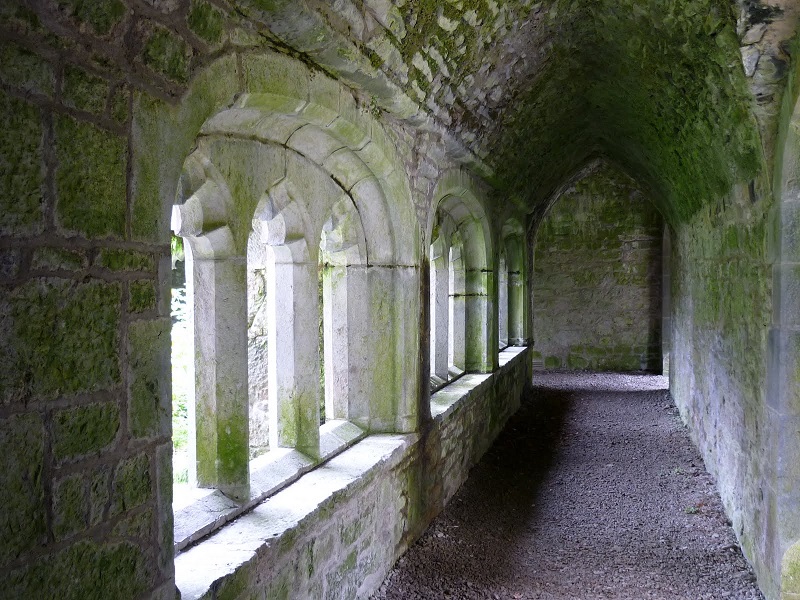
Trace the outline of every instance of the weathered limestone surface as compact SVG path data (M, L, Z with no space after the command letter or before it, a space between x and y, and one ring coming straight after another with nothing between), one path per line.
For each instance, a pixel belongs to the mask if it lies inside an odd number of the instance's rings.
M607 166L598 166L597 170L587 175L563 193L550 210L537 230L535 246L533 292L535 345L533 357L541 359L547 368L610 370L661 370L660 322L661 318L661 269L662 219L657 210L630 178Z

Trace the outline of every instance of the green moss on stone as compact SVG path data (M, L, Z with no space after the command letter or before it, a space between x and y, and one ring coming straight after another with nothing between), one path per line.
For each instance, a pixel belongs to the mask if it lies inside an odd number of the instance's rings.
M126 11L125 5L119 0L59 0L59 7L66 10L80 22L88 23L97 34L103 35L108 33L116 23L120 22Z
M32 10L26 7L20 6L16 6L11 2L0 4L0 22L7 23L14 25L22 25L27 28L34 30L39 30L41 23L37 14Z
M738 181L749 180L762 165L757 130L750 108L751 98L742 70L733 10L725 0L699 0L642 6L637 0L585 2L554 1L560 31L547 64L522 94L495 148L499 179L511 183L512 190L540 208L556 187L593 155L606 154L652 190L668 222L684 222L700 208L726 192Z
M167 433L162 430L161 424L170 422L171 409L166 386L162 383L167 380L171 347L170 338L169 321L165 319L153 321L138 321L129 325L129 348L128 361L130 366L129 389L129 423L131 434L135 437L148 437Z
M35 598L43 600L108 600L112 598L135 598L144 596L152 588L154 583L148 556L142 548L127 542L100 545L90 541L81 541L57 553L29 561L25 566L6 574L4 592L9 598Z
M211 43L217 43L221 38L222 34L223 16L221 12L213 6L204 0L193 0L188 17L188 23L193 32L205 40Z
M0 420L0 504L4 508L0 512L0 532L3 542L0 546L0 566L8 563L27 551L44 543L46 532L46 507L42 477L44 442L44 429L39 414L24 414Z
M103 114L108 96L108 84L102 78L94 76L77 67L67 66L64 71L63 98L64 103L77 109L98 114Z
M126 86L122 85L114 90L111 101L111 116L116 122L121 123L126 122L128 118L130 94L129 90Z
M42 140L42 127L38 109L20 100L11 97L0 91L0 235L21 235L35 233L42 229L43 179Z
M155 268L155 261L153 255L136 251L119 249L112 249L108 248L102 250L94 263L114 271L141 271L152 272Z
M130 284L129 312L136 313L150 311L156 309L156 291L154 282L150 281L135 281Z
M135 513L121 520L114 528L112 534L117 537L147 539L150 537L152 524L155 519L153 511L150 509Z
M82 233L91 238L110 236L122 237L125 229L126 199L126 171L127 151L124 139L87 123L80 123L69 117L59 117L56 122L56 139L58 163L56 182L58 197L56 211L59 222L64 228Z
M120 417L119 408L116 403L109 402L67 409L56 412L53 418L53 454L57 461L62 461L97 452L111 444L115 439L120 426Z
M800 594L800 541L798 541L785 552L782 561L781 584L781 591L784 593L791 593Z
M13 279L17 274L19 268L21 255L20 249L11 248L8 248L0 250L0 279Z
M143 57L145 64L164 75L168 78L180 83L185 83L189 76L189 49L185 41L169 30L157 27L145 43Z
M112 515L119 514L141 505L152 497L152 483L149 465L149 458L145 453L132 458L122 461L116 469L114 475L112 503L111 507Z
M10 86L27 91L37 92L48 96L52 96L54 88L53 70L49 63L37 55L27 50L8 42L2 41L0 45L0 80Z
M88 508L84 478L80 475L74 475L56 482L53 491L53 530L57 540L63 539L86 528L87 524Z
M110 470L105 467L94 472L91 477L89 492L89 524L93 526L101 522L105 515L105 510L109 500Z
M221 581L215 593L215 600L237 600L248 595L248 590L252 588L254 580L257 580L256 565L255 560L241 566L230 576Z
M561 359L557 356L549 356L545 359L544 366L549 369L556 369L561 367L562 363Z
M73 271L82 269L87 266L87 261L85 256L80 252L59 248L46 247L36 249L32 261L32 268L44 270L66 270Z
M120 381L118 354L118 325L120 317L121 288L119 284L93 281L85 283L56 279L29 282L10 293L6 311L0 310L0 363L5 366L0 371L0 396L7 401L18 401L28 398L53 398L59 395L108 389Z

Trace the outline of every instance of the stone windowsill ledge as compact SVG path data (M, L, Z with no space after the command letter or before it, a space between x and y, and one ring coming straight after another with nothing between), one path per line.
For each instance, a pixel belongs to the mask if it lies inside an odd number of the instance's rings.
M461 401L476 392L481 391L483 385L493 378L496 373L465 374L431 395L431 416L436 420L443 419L452 412ZM526 350L526 346L510 346L499 353L499 368L498 372L503 370Z
M381 434L368 437L302 477L207 538L178 555L175 559L176 581L182 600L195 600L208 597L221 581L235 574L237 570L306 521L315 519L331 500L345 494L376 471L392 469L402 461L418 438L416 434Z
M353 493L376 473L391 471L410 455L418 438L418 434L380 434L366 437L362 435L351 442L349 447L321 465L293 451L285 451L281 458L277 453L273 463L296 464L293 478L281 488L247 511L239 510L235 521L228 517L227 522L202 540L179 553L175 559L176 583L183 600L205 600L214 596L215 591L228 584L259 556L288 540L305 525L313 523L336 502ZM523 359L526 347L510 347L500 353L500 368L492 374L466 374L431 397L431 409L435 422L439 424L477 393L481 393L500 374L512 368L512 364ZM251 475L253 486L257 485L257 476ZM269 470L278 471L273 464Z
M365 437L365 433L355 425L347 421L331 420L320 426L320 459L316 460L294 449L275 449L250 461L250 496L247 502L237 503L218 490L196 488L185 485L176 485L174 490L173 509L175 517L174 546L177 553L257 505L265 499L285 488L322 463L331 459Z
M499 353L499 365L501 369L525 351L529 347L525 346L507 346L504 350Z

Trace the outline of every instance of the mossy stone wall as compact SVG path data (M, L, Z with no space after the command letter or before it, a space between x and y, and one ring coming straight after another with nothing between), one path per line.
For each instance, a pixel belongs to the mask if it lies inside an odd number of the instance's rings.
M681 414L704 458L706 466L715 477L727 512L747 558L753 563L762 589L771 598L778 598L779 572L774 568L773 532L769 522L774 500L771 491L776 483L776 465L770 459L770 430L767 412L767 363L768 333L772 318L772 267L767 256L769 198L753 201L746 185L742 185L714 207L701 211L691 222L674 232L672 248L672 348L670 370L670 387Z
M557 200L538 229L535 248L533 288L534 356L542 360L547 368L606 370L661 370L661 253L663 222L657 209L630 179L611 167L602 166L576 183Z

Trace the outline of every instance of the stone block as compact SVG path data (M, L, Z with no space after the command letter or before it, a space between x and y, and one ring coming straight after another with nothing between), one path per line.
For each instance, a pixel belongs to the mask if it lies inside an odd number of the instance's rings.
M17 274L19 268L21 253L18 249L11 248L8 248L0 250L0 280L13 279Z
M341 84L325 75L318 73L311 73L309 81L309 103L302 111L303 118L320 127L324 127L331 123L339 114L339 98L341 91Z
M783 594L798 594L800 597L800 541L798 541L787 550L784 555L782 560L781 577L781 590Z
M110 477L111 473L109 468L104 467L97 469L91 475L89 487L89 525L92 526L98 524L104 519L106 509L110 496Z
M132 281L129 286L129 302L128 306L131 313L137 313L151 311L157 308L157 299L155 282L151 281Z
M356 150L363 148L369 140L369 130L361 121L360 117L353 121L349 120L342 116L338 117L325 128L333 134L341 143L347 146L351 149Z
M111 598L132 598L145 596L153 584L153 575L144 549L129 542L101 544L88 541L80 541L54 554L42 556L20 568L2 575L4 593L10 598L60 598L64 600L107 600Z
M42 154L42 128L40 115L38 109L20 100L10 97L0 90L0 235L13 235L17 236L37 233L42 230L44 170Z
M181 37L169 30L160 27L156 27L145 42L142 56L145 64L166 77L166 78L179 83L185 83L189 80L190 59L192 54L191 49Z
M126 85L119 85L112 93L110 110L112 118L119 123L125 123L128 119L129 112L130 90Z
M96 265L115 271L142 271L151 272L155 270L155 261L153 255L145 253L129 250L113 249L103 249L95 261Z
M120 381L118 350L118 330L121 289L119 284L94 281L82 283L58 279L33 280L11 292L0 312L0 359L5 366L0 373L0 398L7 402L33 397L54 398L58 395L107 389Z
M342 148L341 142L340 142L315 126L309 125L295 131L288 140L287 145L316 163L321 164L336 151Z
M116 468L114 472L111 508L111 515L117 515L137 507L153 498L153 489L149 458L145 453L122 461Z
M116 23L122 19L126 12L126 6L119 0L105 0L101 2L87 2L83 0L62 0L59 4L69 14L79 22L89 24L96 34L103 35L109 33Z
M152 509L148 509L140 512L134 512L128 516L120 520L114 527L111 534L116 537L131 538L138 538L144 540L149 539L151 535L152 524L155 517Z
M12 43L4 41L0 45L0 80L9 86L17 88L27 92L33 92L53 96L54 85L53 71L51 65L41 57Z
M108 402L64 409L53 413L53 456L59 462L69 460L96 453L110 445L115 441L120 425L120 417L119 408L116 403Z
M129 330L128 364L130 369L129 386L128 424L131 435L138 438L166 435L169 430L169 422L171 414L171 402L168 391L170 360L170 322L166 319L151 321L138 321L131 324Z
M45 247L43 248L37 248L34 253L31 265L32 269L39 270L62 270L73 271L80 270L88 266L88 261L83 252L58 248Z
M86 528L87 524L89 505L87 501L87 493L85 481L82 475L78 474L64 478L56 482L53 487L53 530L56 540L62 540Z
M173 498L173 466L172 462L173 456L171 442L158 447L156 451L157 514L159 547L158 561L163 574L170 578L174 576L174 539L175 535L174 516L172 504Z
M106 81L79 68L68 65L64 70L63 89L62 94L65 105L81 110L101 115L104 111L109 93L109 87Z
M46 518L47 513L42 476L44 444L44 428L39 414L23 414L0 420L0 501L4 509L0 512L0 534L4 542L0 545L0 566L12 561L27 551L45 542L47 533Z
M261 54L242 56L242 65L245 88L251 95L258 96L268 96L275 97L274 101L268 103L277 111L288 113L296 112L305 106L308 100L308 73L305 66L289 57L281 54Z
M341 182L342 186L348 191L359 182L371 176L372 174L369 168L357 155L347 148L343 148L331 154L324 162L323 167L329 171L337 181Z
M56 207L56 213L59 224L65 229L83 234L89 238L111 237L122 238L125 230L126 200L126 176L127 150L124 138L99 129L91 124L76 121L70 117L63 116L56 119L56 147L58 163L56 174L56 186L58 197Z
M190 29L201 38L212 44L216 44L221 40L223 31L223 22L224 16L221 11L205 0L192 0L190 9L187 20Z

